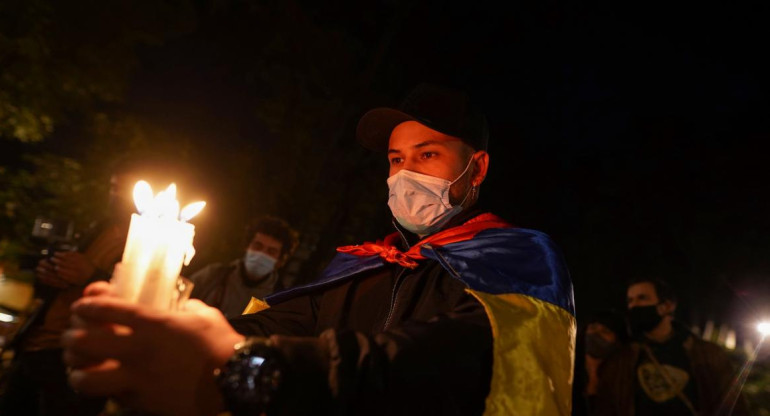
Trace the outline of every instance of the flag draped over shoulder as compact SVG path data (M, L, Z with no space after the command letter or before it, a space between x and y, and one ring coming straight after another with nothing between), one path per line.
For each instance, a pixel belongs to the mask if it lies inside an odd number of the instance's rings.
M437 261L452 276L465 284L468 292L478 299L487 312L493 332L493 367L490 391L486 403L485 416L522 415L570 415L576 328L572 284L560 251L546 234L538 231L513 227L492 214L482 214L461 225L431 235L405 251L400 251L395 244L398 233L390 235L382 241L338 248L339 252L316 282L268 296L261 306L255 299L244 313L249 313L293 297L312 292L355 275L363 271L382 267L387 261L414 269L420 260L430 259Z

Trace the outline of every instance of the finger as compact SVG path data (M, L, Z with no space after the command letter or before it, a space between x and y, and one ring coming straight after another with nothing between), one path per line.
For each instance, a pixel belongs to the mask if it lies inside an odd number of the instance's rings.
M57 252L52 258L51 256L50 262L53 264L54 268L59 268L65 266L69 264L68 258L60 256L61 253Z
M41 283L45 284L50 286L63 287L67 286L67 282L63 280L58 277L51 275L42 275L38 277L38 278Z
M56 275L53 269L42 268L38 268L37 267L36 272L37 277L56 277Z
M57 281L44 281L40 283L44 283L43 284L54 288L61 289L68 288L69 284L65 282L56 280Z
M71 313L70 318L70 327L73 328L85 328L89 326L87 322L78 316Z
M69 384L77 391L89 395L104 396L125 394L131 386L129 374L121 368L118 362L111 360L97 366L87 369L77 369L72 371L69 375Z
M207 305L201 301L197 299L189 299L184 305L184 311L211 318L217 316L223 321L227 320L226 319L220 310Z
M65 251L58 251L54 253L52 260L54 261L58 260L62 261L66 261L73 258L81 254L77 252Z
M72 312L87 321L119 324L130 327L141 327L158 322L164 316L163 312L154 310L146 306L133 304L117 297L101 296L90 296L81 298L72 305Z
M49 260L45 259L39 262L36 268L36 270L51 270L53 269L53 265Z
M81 285L87 280L87 276L86 276L80 271L68 268L64 268L57 271L60 278L67 282L71 284Z
M88 356L77 354L69 350L65 350L62 355L64 363L69 367L73 369L86 369L99 366L107 360L96 359Z
M121 360L128 360L135 355L135 346L131 339L131 332L118 331L114 328L105 326L95 327L92 326L85 329L81 328L68 330L62 335L61 343L64 348L73 354L88 360L97 361L101 361L109 358L113 358Z
M83 293L83 296L114 296L114 288L109 282L103 281L99 281L91 284L86 287Z
M188 299L184 305L183 310L191 312L199 312L209 308L211 308L203 302L198 299Z
M58 276L62 279L67 281L71 280L72 276L76 274L75 271L69 268L63 267L58 267L57 265L56 271Z

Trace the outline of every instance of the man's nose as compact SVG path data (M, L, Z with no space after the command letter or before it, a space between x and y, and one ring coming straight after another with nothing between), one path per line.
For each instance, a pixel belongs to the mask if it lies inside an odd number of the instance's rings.
M422 173L418 164L410 158L405 160L401 167L401 169L408 170L413 172Z

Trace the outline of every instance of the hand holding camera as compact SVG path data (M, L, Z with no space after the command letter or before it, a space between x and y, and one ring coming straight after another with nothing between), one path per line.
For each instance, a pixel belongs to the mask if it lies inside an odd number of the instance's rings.
M59 251L54 253L51 257L40 260L36 269L36 274L39 282L45 285L57 288L65 288L71 286L78 286L86 284L93 275L96 269L90 260L82 253L71 251Z
M69 284L78 286L85 285L95 273L96 268L89 258L82 253L74 251L61 251L55 253L50 261L53 265L56 274L60 279Z

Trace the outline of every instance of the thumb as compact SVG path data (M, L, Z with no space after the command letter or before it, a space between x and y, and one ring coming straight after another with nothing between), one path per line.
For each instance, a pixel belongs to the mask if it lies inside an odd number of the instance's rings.
M193 312L197 312L201 311L210 307L203 302L198 299L190 299L185 302L183 309L186 311Z

